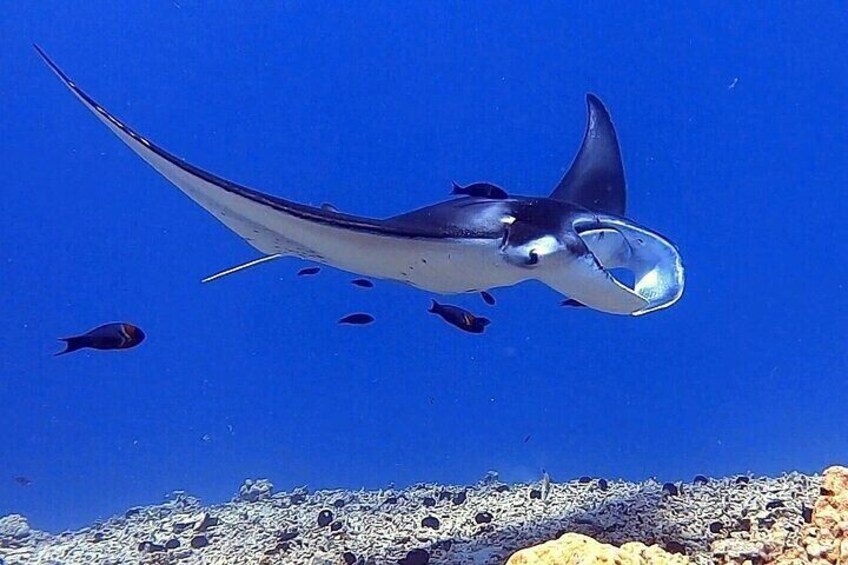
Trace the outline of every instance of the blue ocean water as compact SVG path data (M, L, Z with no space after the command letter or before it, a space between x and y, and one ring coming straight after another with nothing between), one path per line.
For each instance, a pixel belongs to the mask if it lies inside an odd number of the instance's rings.
M770 9L742 3L595 3L567 6L559 2L269 2L244 5L179 0L115 5L104 2L6 3L0 21L3 220L0 224L0 514L23 512L35 527L52 531L80 526L182 488L210 503L227 500L246 477L269 477L277 488L370 488L426 481L471 483L493 468L506 480L532 480L545 468L555 480L582 475L673 480L702 474L812 472L847 458L848 324L845 278L848 66L843 51L848 17L841 2L794 3ZM494 309L472 294L448 299L494 320L483 336L464 335L426 312L431 294L386 281L369 292L351 287L349 274L326 269L310 280L294 276L307 263L287 258L202 286L202 277L256 257L256 252L186 198L127 149L64 89L31 49L36 41L95 99L151 139L198 166L261 190L313 205L328 201L353 214L384 217L446 198L452 182L493 181L514 194L547 195L571 162L585 127L585 92L596 92L609 107L621 142L629 189L628 216L665 234L679 246L687 268L687 293L672 309L637 319L558 307L559 295L537 283L496 290ZM133 321L148 333L138 350L55 356L57 339L115 319ZM369 327L338 327L337 318L359 309L377 316Z

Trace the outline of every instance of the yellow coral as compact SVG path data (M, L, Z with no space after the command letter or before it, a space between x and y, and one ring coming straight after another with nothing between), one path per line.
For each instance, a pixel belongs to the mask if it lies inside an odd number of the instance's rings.
M671 554L656 546L647 546L639 542L628 542L619 548L608 544L603 544L585 535L573 533L567 533L558 539L518 551L507 560L507 565L652 565L656 564L687 565L691 563L687 557L677 554Z

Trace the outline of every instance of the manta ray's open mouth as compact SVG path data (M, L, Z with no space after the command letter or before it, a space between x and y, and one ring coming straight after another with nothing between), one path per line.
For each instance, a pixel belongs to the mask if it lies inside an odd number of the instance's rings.
M604 269L619 282L646 301L647 305L631 314L637 316L669 307L679 300L683 293L684 283L683 265L677 249L667 240L655 233L620 218L601 216L589 222L575 224L575 230Z

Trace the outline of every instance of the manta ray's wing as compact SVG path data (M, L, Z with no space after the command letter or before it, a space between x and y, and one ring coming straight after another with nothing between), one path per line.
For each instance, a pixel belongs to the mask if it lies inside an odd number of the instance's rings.
M255 248L266 254L296 255L300 257L320 260L335 253L350 255L351 248L364 248L376 237L408 240L452 237L450 232L421 223L409 227L402 222L388 222L341 213L330 207L314 207L271 196L224 179L190 164L175 156L139 134L112 115L73 82L39 47L34 46L38 53L61 80L103 123L137 154L178 188Z
M587 125L581 147L571 166L550 196L550 198L578 204L596 212L624 216L626 203L626 189L624 173L620 150L615 131L609 114L599 99L591 94L587 94L588 114Z

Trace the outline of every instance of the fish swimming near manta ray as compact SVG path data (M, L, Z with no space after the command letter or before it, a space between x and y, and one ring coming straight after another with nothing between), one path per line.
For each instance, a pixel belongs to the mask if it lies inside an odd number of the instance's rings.
M580 149L567 172L547 197L495 194L502 199L463 195L383 220L342 213L331 207L314 207L266 194L214 175L179 158L130 128L88 95L36 45L37 52L81 102L142 159L264 256L243 266L251 266L276 257L294 256L370 278L395 280L437 294L458 294L515 285L524 281L537 280L578 303L605 313L639 316L672 306L684 294L684 269L678 249L662 235L629 219L625 214L626 194L624 171L617 137L607 109L595 95L587 94L588 122ZM634 284L628 286L612 274L617 268L632 271Z
M145 334L141 328L130 323L122 322L103 324L89 331L84 334L60 339L65 342L65 348L54 355L64 355L85 348L104 350L121 350L135 347L145 340Z

